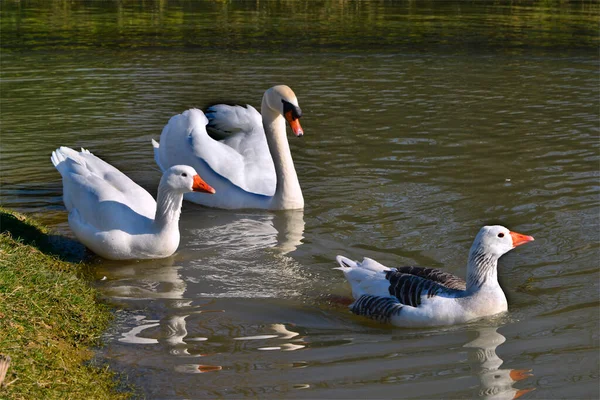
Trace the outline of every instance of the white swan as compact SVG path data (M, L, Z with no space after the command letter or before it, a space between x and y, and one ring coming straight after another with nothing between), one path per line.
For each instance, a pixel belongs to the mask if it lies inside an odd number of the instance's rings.
M508 309L506 297L497 280L497 262L501 256L515 247L534 240L533 237L513 232L502 226L483 226L476 237L470 251L467 267L467 281L438 269L408 266L396 268L389 268L369 258L365 258L361 264L342 256L337 256L337 260L345 276L351 285L355 302L349 306L352 312L403 327L413 327L451 325L504 312Z
M184 195L185 199L205 206L229 209L251 208L276 210L304 208L304 201L286 135L286 119L297 137L304 134L299 122L301 111L294 93L288 86L280 85L268 89L264 94L260 114L250 105L245 108L238 106L217 105L210 108L206 116L199 109L191 109L171 118L161 133L160 144L153 140L155 160L162 171L175 164L191 164L216 191L216 195L210 196L200 193L188 193ZM212 133L220 136L222 140L216 140L209 136L206 129L208 123Z
M80 153L68 147L61 147L52 153L51 161L63 177L63 199L69 214L69 224L77 239L100 256L110 259L138 259L161 258L169 256L175 252L179 244L179 219L184 192L195 191L214 193L214 189L204 182L192 167L180 165L171 167L166 171L161 179L158 189L157 203L149 193L117 169L84 149Z

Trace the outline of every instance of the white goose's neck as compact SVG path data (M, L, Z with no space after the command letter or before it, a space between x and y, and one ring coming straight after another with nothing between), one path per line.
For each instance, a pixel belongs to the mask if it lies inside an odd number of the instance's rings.
M174 192L165 185L160 184L158 188L156 212L154 222L155 228L159 231L166 229L176 229L178 232L178 224L182 206L183 194L181 193Z
M272 209L296 209L303 208L304 202L302 193L291 154L286 134L285 118L279 113L273 111L265 105L264 99L261 111L266 137L271 155L273 159L277 182L275 193L273 199Z
M497 265L499 257L496 256L488 252L485 252L483 248L474 244L470 251L469 256L467 270L467 291L475 291L484 286L498 286L497 273Z

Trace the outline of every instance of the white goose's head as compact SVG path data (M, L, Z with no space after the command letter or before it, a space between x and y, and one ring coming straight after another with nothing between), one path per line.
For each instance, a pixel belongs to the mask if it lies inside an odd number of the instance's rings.
M534 240L532 236L525 235L511 231L504 227L499 225L495 225L491 226L485 226L480 230L475 239L473 244L472 251L475 250L479 253L487 254L498 258L509 251L518 246Z
M299 137L303 135L303 130L298 119L302 116L302 112L298 104L298 101L294 92L287 85L277 85L267 90L263 97L262 107L267 107L273 111L282 115L288 122L294 134Z
M164 185L171 191L180 193L195 192L202 192L214 194L216 192L213 188L200 178L195 169L189 166L181 165L175 165L166 170L161 180L160 185Z

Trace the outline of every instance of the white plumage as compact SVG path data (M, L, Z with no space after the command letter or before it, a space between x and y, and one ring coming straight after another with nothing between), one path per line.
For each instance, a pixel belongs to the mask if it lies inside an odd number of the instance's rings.
M179 165L171 167L162 176L158 190L158 204L150 194L117 169L84 149L80 153L68 147L60 147L52 153L51 161L60 173L63 181L63 199L69 214L69 224L76 237L89 248L100 256L111 259L138 259L167 257L175 252L179 243L179 229L178 225L183 193L192 191L215 192L196 173L194 169L188 166Z
M497 261L501 256L515 247L533 240L533 237L513 232L502 226L485 226L478 233L471 248L467 268L467 281L438 269L408 266L397 268L389 268L369 258L365 258L362 263L353 261L343 256L337 256L337 262L351 286L355 301L350 307L354 313L400 326L410 327L444 325L449 325L466 322L470 320L496 314L507 310L507 300L497 280Z
M155 161L163 171L171 165L182 163L193 166L217 192L215 196L194 193L186 194L184 199L206 206L231 209L247 208L270 209L303 209L304 202L287 140L285 123L286 119L297 136L302 136L303 132L299 123L301 112L295 94L289 87L281 85L269 89L264 94L260 114L252 107L217 105L210 107L206 116L201 110L191 109L171 118L161 133L160 144L153 140ZM217 140L210 136L207 130L207 123L211 133Z

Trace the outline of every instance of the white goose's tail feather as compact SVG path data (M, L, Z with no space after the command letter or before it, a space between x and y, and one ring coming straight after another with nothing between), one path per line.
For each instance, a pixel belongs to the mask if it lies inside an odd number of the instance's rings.
M62 173L62 168L61 164L68 159L70 159L78 164L85 165L85 161L83 160L78 152L66 146L62 146L52 152L51 159L52 164L56 167L58 171ZM80 152L87 154L92 154L87 150L82 148Z

